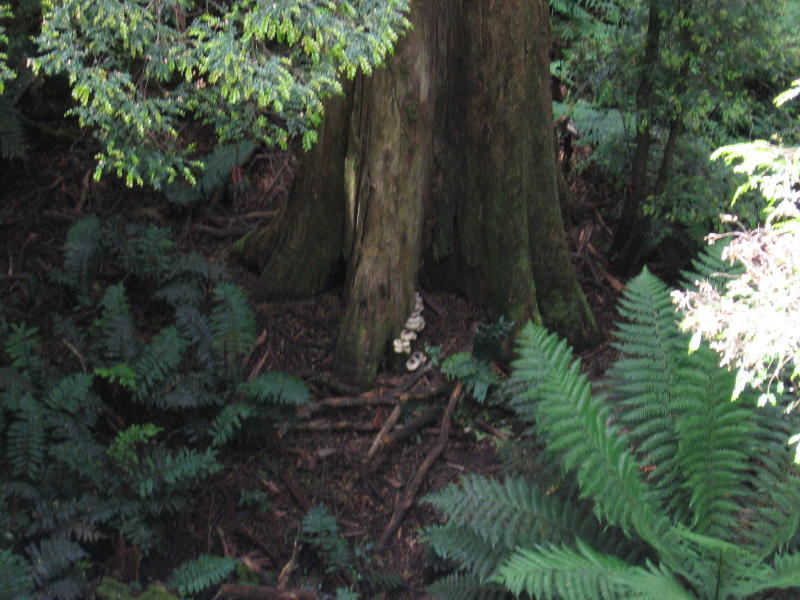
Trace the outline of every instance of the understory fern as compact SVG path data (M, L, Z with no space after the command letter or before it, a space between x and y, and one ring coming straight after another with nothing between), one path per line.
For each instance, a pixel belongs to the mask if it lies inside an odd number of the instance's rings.
M425 529L424 536L437 555L450 561L455 570L429 587L435 598L494 598L509 593L515 596L584 600L595 598L709 599L746 598L768 589L800 587L800 555L793 544L800 524L800 472L786 443L798 420L773 406L760 407L752 395L731 403L735 375L719 367L716 354L705 347L689 354L689 339L678 330L667 286L646 271L630 282L620 302L621 321L615 330L619 358L608 374L608 395L596 395L567 344L537 325L528 324L520 334L514 378L527 388L511 400L511 405L546 447L545 454L561 466L562 478L544 478L544 486L530 473L500 480L474 475L428 496L426 500L448 518L445 524ZM721 267L711 256L695 264L701 269Z
M75 310L53 316L51 329L0 320L2 363L10 366L0 369L0 598L85 598L89 592L94 553L108 553L108 545L119 539L146 555L160 548L165 520L180 513L191 501L195 485L221 468L221 446L232 439L245 419L281 419L291 407L309 401L304 382L280 373L264 373L250 381L244 381L245 362L255 341L255 319L242 291L225 280L223 269L198 254L180 254L166 229L90 218L77 222L68 233L63 266L52 276L65 292L60 304L74 304ZM191 594L220 582L232 569L230 560L203 557L174 576L176 589Z

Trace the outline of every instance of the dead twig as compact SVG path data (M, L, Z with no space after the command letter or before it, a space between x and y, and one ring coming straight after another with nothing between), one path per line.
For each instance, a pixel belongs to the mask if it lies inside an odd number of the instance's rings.
M372 458L381 446L385 437L391 429L397 422L402 413L402 409L400 405L394 407L392 412L386 420L378 433L374 439L367 454L367 459Z
M318 419L305 423L300 423L292 426L290 431L333 432L331 431L344 432L353 431L363 433L371 433L377 429L376 425L369 423L364 423L348 421L331 421L324 419Z
M376 552L380 552L385 549L389 541L401 524L414 502L418 491L427 473L443 451L447 443L452 423L452 416L462 391L462 384L460 380L455 386L451 394L441 422L441 427L437 442L428 454L408 484L402 495L398 497L392 517L381 536L376 547Z

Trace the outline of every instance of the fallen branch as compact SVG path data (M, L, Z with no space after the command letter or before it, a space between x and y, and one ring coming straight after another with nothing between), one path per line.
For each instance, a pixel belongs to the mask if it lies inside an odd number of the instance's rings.
M352 407L368 405L392 405L396 403L397 399L413 387L422 376L431 370L432 364L428 363L413 373L397 387L388 392L379 392L373 391L355 396L343 396L324 399L311 405L301 407L296 413L299 418L307 418L326 408L333 408Z
M273 587L230 584L225 584L221 586L216 597L231 600L317 600L318 596L314 592L300 589L290 590L283 590Z
M402 427L384 436L381 443L384 447L401 441L409 437L414 433L436 420L436 417L439 411L435 408L429 408L418 415L409 423Z
M394 407L392 412L386 420L378 433L374 439L367 454L367 459L372 458L381 446L385 437L391 429L397 422L402 413L402 409L400 405Z
M428 454L408 484L402 495L398 497L393 515L389 523L384 530L376 547L376 552L380 552L385 549L389 541L401 524L414 502L418 491L427 473L443 451L447 443L452 423L452 416L462 391L462 384L460 380L455 386L451 394L441 422L441 428L437 442Z
M331 421L324 419L318 419L305 423L299 423L292 426L290 431L302 431L325 432L338 431L336 432L351 431L366 433L371 433L378 428L371 423L363 423L347 421Z

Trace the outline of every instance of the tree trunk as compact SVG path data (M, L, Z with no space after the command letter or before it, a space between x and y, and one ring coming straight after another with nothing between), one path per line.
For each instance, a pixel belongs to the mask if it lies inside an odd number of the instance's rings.
M348 137L343 135L338 120L324 131L319 147L305 158L294 196L298 212L293 222L309 234L285 234L298 242L291 252L280 252L277 257L297 257L293 269L308 269L314 238L312 232L344 215L341 246L331 242L321 262L328 266L344 254L346 308L337 343L335 362L338 376L362 385L371 383L390 344L410 312L420 260L421 236L426 235L426 277L440 286L459 289L471 299L521 323L530 318L540 320L539 303L548 324L556 326L579 346L592 339L596 328L571 266L558 204L549 94L543 82L547 76L548 26L546 0L416 0L410 15L414 28L403 38L385 67L356 83ZM273 289L280 293L283 284L266 271L259 282L259 290ZM329 202L325 218L314 213L321 202ZM291 274L274 266L272 272L291 279Z
M521 324L528 319L540 320L568 337L578 347L596 341L598 330L572 267L559 207L549 83L549 16L547 3L518 0L490 3L477 0L443 2L438 29L446 49L438 54L448 57L438 106L437 122L441 125L436 144L440 186L436 191L434 238L428 253L430 261L443 263L433 277L454 282L466 296Z
M400 43L393 58L369 78L361 78L357 86L346 166L349 224L347 253L346 308L336 348L335 367L343 379L367 385L375 376L391 339L399 333L412 308L419 258L423 200L429 189L428 181L432 148L433 100L433 66L432 3L428 0L413 3L411 18L414 27Z
M255 232L246 238L241 253L246 263L258 266L261 275L252 290L257 299L298 298L312 296L328 288L344 270L343 251L345 225L344 198L344 164L352 103L352 84L347 84L344 96L332 98L327 102L317 144L307 153L302 156L283 215L266 228Z
M632 255L636 253L636 247L639 243L636 224L638 220L640 206L647 193L647 169L652 143L651 119L653 76L658 58L662 24L660 12L660 0L650 0L644 58L641 66L639 84L636 95L637 127L630 183L623 207L621 217L616 230L613 251L620 257L619 262L625 271L630 265Z

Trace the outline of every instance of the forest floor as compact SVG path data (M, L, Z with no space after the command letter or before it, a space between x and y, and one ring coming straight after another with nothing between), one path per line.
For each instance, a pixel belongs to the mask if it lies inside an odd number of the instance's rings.
M143 584L165 577L175 566L202 553L231 556L291 589L316 582L330 589L350 583L346 574L325 575L297 536L305 512L322 502L336 518L344 538L366 557L383 534L388 536L384 551L374 554L375 565L402 581L405 590L392 598L425 598L424 586L432 578L418 528L438 521L431 509L415 500L469 473L494 474L499 467L495 451L513 426L509 415L463 400L455 412L444 450L424 476L411 508L396 530L386 530L400 498L441 436L442 412L454 384L432 369L408 387L413 374L387 369L381 373L373 389L365 393L338 383L330 367L343 303L335 291L307 300L255 304L260 336L250 362L251 369L285 371L307 380L319 410L300 414L294 424L261 439L244 441L226 456L226 469L197 487L192 505L170 523L169 544L143 560L137 573L127 573L127 578L139 577ZM236 282L247 288L256 276L235 262L230 247L241 233L267 223L286 196L293 169L292 156L271 152L256 153L242 169L246 187L219 194L201 207L183 208L168 205L155 193L124 186L111 175L94 182L94 144L88 137L72 141L28 140L28 159L2 162L0 216L1 304L18 308L18 316L48 332L48 291L33 297L22 283L26 274L36 273L46 282L45 273L61 263L66 229L85 215L122 215L125 220L170 227L181 250L194 250L227 266ZM603 251L610 234L598 206L589 201L577 182L573 201L565 210L574 259L584 289L605 334L611 326L620 283L612 277ZM486 313L457 296L436 289L422 289L427 324L421 343L441 347L443 355L469 349L477 324L487 321ZM370 455L370 448L396 403L405 403L407 418L438 407L424 427ZM614 354L607 342L582 354L586 370L594 377L601 376ZM241 503L242 493L258 490L267 496L269 510ZM356 398L360 405L348 408L334 406L340 397ZM118 556L108 556L107 571L119 575ZM507 365L497 364L497 371L507 372ZM372 401L383 397L385 406Z

